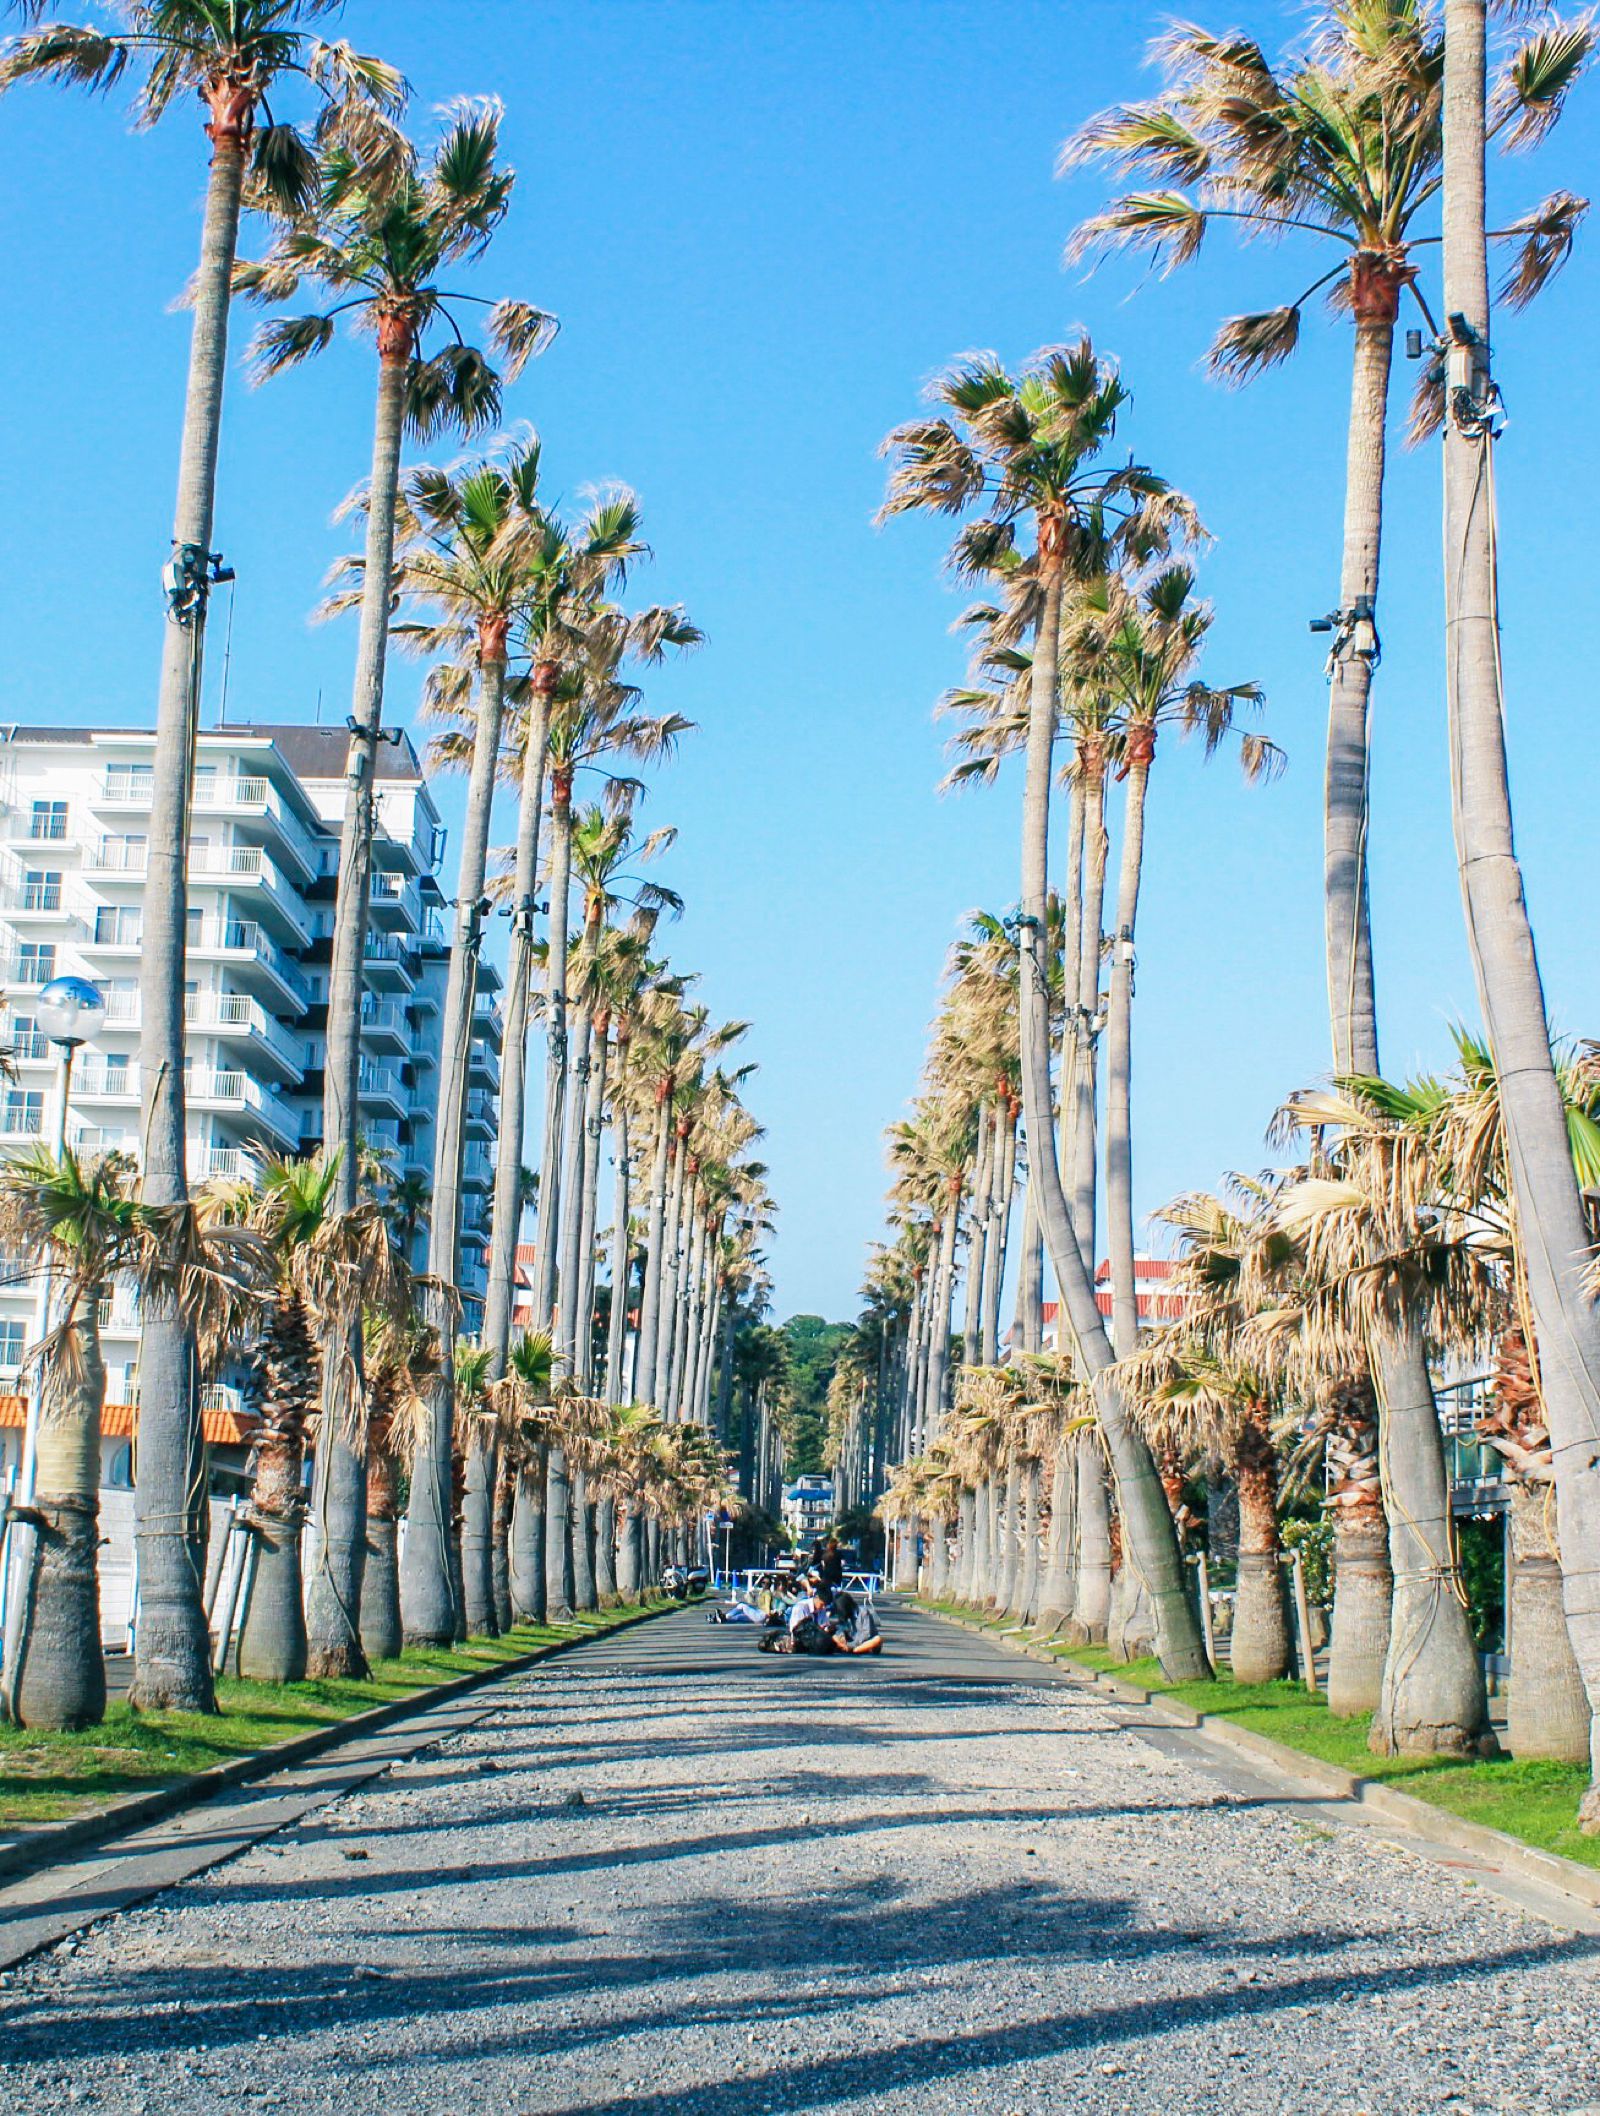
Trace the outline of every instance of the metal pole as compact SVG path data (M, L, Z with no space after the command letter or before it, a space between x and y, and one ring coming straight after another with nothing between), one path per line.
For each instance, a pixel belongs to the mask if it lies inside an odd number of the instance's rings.
M1297 1550L1292 1557L1292 1572L1296 1612L1300 1638L1302 1666L1306 1688L1311 1695L1318 1694L1318 1681L1310 1633L1309 1606L1302 1555Z
M1202 1549L1197 1555L1199 1598L1199 1610L1206 1654L1214 1672L1217 1665L1217 1659L1210 1594L1209 1570L1207 1553Z

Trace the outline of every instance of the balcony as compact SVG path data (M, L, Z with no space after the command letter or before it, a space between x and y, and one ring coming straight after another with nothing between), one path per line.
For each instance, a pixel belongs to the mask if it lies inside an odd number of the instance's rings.
M493 1138L498 1124L498 1103L493 1095L479 1091L468 1093L464 1115L466 1133L468 1137Z
M241 1069L189 1066L185 1073L185 1099L188 1109L225 1114L242 1123L256 1125L270 1132L279 1144L291 1150L297 1146L300 1128L299 1114L272 1089L264 1086Z
M410 1033L404 1009L392 1002L367 999L363 1004L361 1012L361 1037L365 1045L393 1056L407 1056L410 1049Z
M473 1023L475 1036L492 1047L497 1054L503 1046L504 1026L502 1010L496 999L479 994L475 1000Z
M358 1094L363 1105L380 1110L397 1119L403 1119L408 1111L409 1103L398 1073L394 1068L362 1060L359 1067Z
M262 847L242 843L192 846L187 871L190 882L201 887L223 887L242 893L248 892L257 907L275 921L284 934L303 945L311 940L309 918L297 887ZM84 867L104 890L123 882L132 888L141 888L148 874L149 845L145 839L113 836L101 839L87 854Z
M377 992L409 994L415 990L416 960L413 951L399 936L368 930L363 961L363 976L368 987Z
M493 1188L494 1170L492 1158L480 1146L474 1146L467 1151L463 1158L461 1181L464 1189L485 1191Z
M298 1085L303 1079L307 1062L304 1046L294 1038L255 1000L239 994L192 995L185 1007L185 1026L221 1038L244 1039L256 1063L286 1085Z
M23 1141L43 1138L45 1131L45 1113L42 1096L36 1104L7 1097L0 1105L0 1137L8 1141Z
M469 1086L494 1092L498 1091L500 1080L500 1070L498 1058L494 1051L475 1039L470 1049L468 1071Z
M413 932L423 923L421 899L416 885L401 873L377 869L371 875L369 906L372 921L387 930Z
M259 1157L243 1148L233 1147L199 1146L190 1148L187 1157L187 1170L190 1182L216 1181L241 1181L253 1179L260 1167Z
M75 1105L109 1102L135 1107L139 1100L139 1067L133 1063L116 1061L99 1055L79 1059L72 1073L72 1100Z
M191 958L222 960L240 979L249 981L263 996L281 1001L294 1014L304 1013L311 1004L311 987L299 968L258 923L218 919L203 919L189 923L188 952Z
M302 882L309 882L321 872L321 854L315 835L291 812L269 779L201 771L196 774L192 806L194 816L227 816L259 833L272 849L298 869ZM134 767L112 767L101 781L90 802L96 812L149 812L153 783L150 772Z
M9 1046L9 1051L13 1064L54 1063L57 1056L56 1047L38 1030L20 1031L13 1029Z
M8 821L5 834L11 841L37 845L46 844L74 851L67 812L35 814L28 809L12 814Z
M27 989L36 989L51 981L57 974L54 948L50 947L43 953L21 949L9 952L0 962L0 971L3 975L4 982Z

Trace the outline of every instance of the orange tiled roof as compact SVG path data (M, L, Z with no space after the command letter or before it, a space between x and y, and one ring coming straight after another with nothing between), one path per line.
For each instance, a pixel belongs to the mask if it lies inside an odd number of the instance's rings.
M246 1445L253 1436L258 1421L254 1413L237 1413L227 1408L207 1408L202 1409L203 1436L210 1445ZM137 1426L137 1406L125 1403L107 1402L102 1411L102 1434L109 1438L135 1438ZM0 1395L0 1428L22 1428L26 1417L26 1397L14 1395Z

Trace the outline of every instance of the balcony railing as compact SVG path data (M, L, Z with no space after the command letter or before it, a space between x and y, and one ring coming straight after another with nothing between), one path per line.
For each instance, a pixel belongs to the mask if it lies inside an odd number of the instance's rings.
M188 1172L191 1180L244 1180L253 1177L259 1166L258 1158L241 1148L200 1147L191 1151L188 1157Z
M20 1031L13 1029L10 1042L10 1051L14 1062L35 1062L51 1058L54 1054L49 1040L39 1031Z
M303 974L257 923L215 919L204 919L191 922L188 934L189 949L249 953L276 974L283 983L307 1005L311 1003L311 989Z
M44 1108L23 1104L19 1105L0 1105L0 1135L9 1138L38 1138L44 1134Z

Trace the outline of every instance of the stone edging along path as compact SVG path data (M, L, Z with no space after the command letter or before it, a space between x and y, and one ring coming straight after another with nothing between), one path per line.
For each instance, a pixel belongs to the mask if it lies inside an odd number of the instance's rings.
M1430 1843L1472 1854L1600 1909L1600 1870L1527 1844L1509 1834L1458 1816L1382 1783L1294 1749L1214 1713L1199 1712L1185 1704L1078 1664L1035 1643L918 1603L912 1605L936 1620L977 1632L1014 1651L1066 1673L1077 1682L1100 1689L1119 1702L1141 1706L1170 1726L1199 1731L1248 1759L1266 1763L1325 1798L1353 1802L1363 1810L1399 1824Z
M520 1673L544 1661L621 1632L682 1606L671 1601L640 1610L605 1628L542 1646L487 1667L428 1686L311 1731L60 1822L19 1826L0 1841L0 1876L30 1872L59 1862L64 1856L117 1838L212 1799L219 1794L295 1766L479 1688Z

